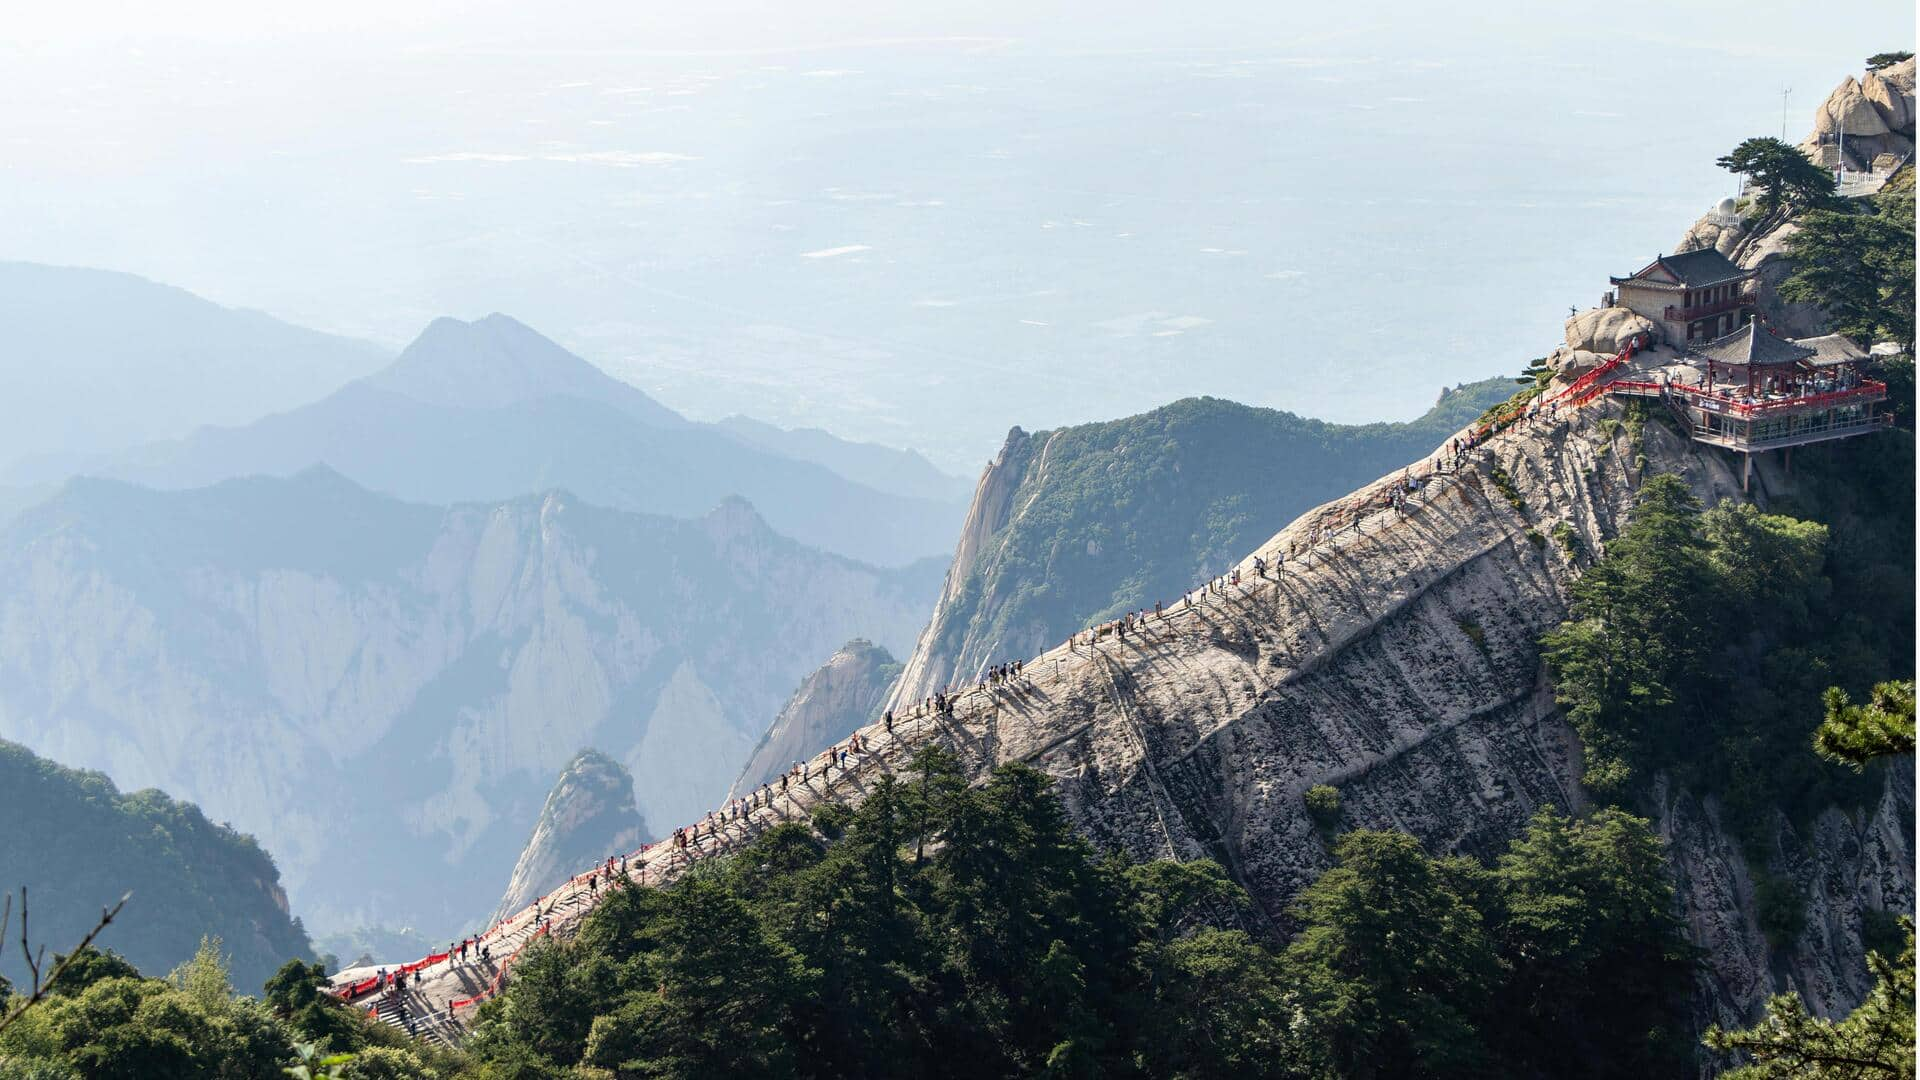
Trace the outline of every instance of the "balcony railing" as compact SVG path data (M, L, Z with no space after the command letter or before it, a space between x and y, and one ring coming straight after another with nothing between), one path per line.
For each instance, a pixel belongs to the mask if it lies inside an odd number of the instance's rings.
M1756 300L1755 294L1751 292L1743 292L1719 301L1687 306L1668 305L1665 309L1665 320L1673 322L1685 322L1720 314L1755 304Z
M1642 381L1617 380L1607 385L1609 391L1639 396L1670 394L1703 411L1745 418L1754 418L1801 410L1810 410L1880 401L1886 397L1887 387L1882 381L1866 380L1845 389L1789 396L1748 398L1731 394L1714 392L1683 384Z

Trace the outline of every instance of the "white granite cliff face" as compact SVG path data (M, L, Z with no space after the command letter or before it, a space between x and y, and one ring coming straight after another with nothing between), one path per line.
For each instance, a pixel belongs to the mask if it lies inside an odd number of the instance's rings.
M843 645L822 667L806 677L763 736L732 785L728 798L741 796L778 775L795 761L809 758L875 719L901 669L887 649L860 638Z
M1536 642L1563 618L1579 558L1553 538L1563 526L1594 552L1623 525L1644 469L1680 474L1706 502L1739 497L1739 477L1723 460L1650 423L1642 447L1597 421L1618 411L1603 403L1557 426L1500 436L1485 460L1404 521L1376 520L1306 568L1296 557L1283 575L1116 641L1057 650L1028 662L1036 685L972 710L945 735L977 769L1024 759L1054 776L1076 822L1096 843L1146 856L1214 857L1255 895L1264 918L1284 929L1290 899L1332 863L1300 796L1316 783L1339 788L1345 826L1402 829L1436 850L1494 856L1542 804L1581 809L1580 747L1552 700ZM1849 1009L1868 988L1860 931L1866 908L1910 911L1914 900L1911 767L1895 770L1873 814L1825 813L1812 837L1799 837L1782 821L1774 873L1790 876L1812 896L1807 929L1789 948L1771 953L1757 925L1753 876L1710 799L1665 788L1653 813L1666 839L1687 923L1705 954L1697 1002L1700 1020L1747 1020L1768 995L1794 985L1823 1014ZM1333 503L1301 518L1261 548L1268 559L1344 515ZM1791 491L1792 480L1769 461L1756 472L1758 495ZM1516 508L1488 477L1490 462L1499 462L1524 510ZM1378 496L1395 474L1345 501Z
M887 707L896 709L925 698L954 681L962 666L973 666L984 644L972 641L958 647L947 639L954 633L951 612L961 598L970 570L1018 511L1013 501L1037 455L1044 467L1045 447L1035 447L1033 438L1019 427L1012 428L998 455L982 473L956 545L954 560L950 563L940 597L922 634L889 698ZM1045 643L1036 641L1023 643L1034 649Z
M681 522L601 510L560 494L442 510L383 500L332 476L306 476L170 494L93 481L10 523L0 559L0 734L74 765L102 769L126 789L157 785L258 837L280 864L295 908L312 926L445 925L484 915L533 825L552 778L582 746L598 745L638 777L640 807L651 821L684 822L723 796L765 722L818 659L858 632L899 646L913 639L933 590L930 575L877 570L808 549L774 534L742 503L729 504L702 521Z
M1292 898L1333 864L1328 842L1301 797L1320 783L1339 790L1342 828L1401 829L1432 851L1495 857L1543 804L1582 811L1581 746L1552 699L1536 642L1567 614L1568 588L1587 559L1625 524L1639 483L1654 471L1679 475L1705 503L1740 496L1739 476L1722 458L1651 422L1636 443L1608 402L1496 438L1464 469L1431 483L1406 517L1378 507L1400 472L1299 517L1255 552L1282 569L1263 576L1242 560L1242 583L1094 644L1083 635L1027 659L1025 678L1007 686L959 691L951 717L902 714L893 733L863 728L869 750L844 770L820 771L723 830L728 847L831 801L858 802L882 774L906 771L919 747L939 741L978 779L1003 762L1025 762L1051 776L1072 820L1096 845L1146 858L1215 858L1252 894L1259 920L1284 933ZM1794 881L1808 897L1807 924L1796 940L1771 950L1758 926L1755 875L1712 801L1657 778L1649 812L1665 841L1681 914L1702 957L1694 1002L1697 1023L1750 1021L1768 995L1794 986L1823 1015L1849 1010L1869 988L1861 935L1866 911L1914 909L1913 767L1909 762L1888 771L1879 804L1856 815L1828 809L1803 837L1781 820L1768 873ZM1770 461L1754 474L1759 499L1792 494L1793 479ZM660 847L645 867L648 884L668 882L687 865ZM580 896L555 924L566 934L591 902Z
M1300 512L1418 454L1512 392L1512 382L1496 378L1443 390L1427 413L1409 422L1354 426L1330 424L1214 398L1186 398L1134 416L1034 433L1015 428L981 479L939 601L889 702L895 710L953 685L975 682L993 664L1031 655L1092 621L1176 597L1196 578L1217 572Z
M619 763L595 750L583 750L562 770L546 800L532 834L521 853L493 919L498 920L529 905L567 879L610 855L625 855L652 839L635 805L633 779Z

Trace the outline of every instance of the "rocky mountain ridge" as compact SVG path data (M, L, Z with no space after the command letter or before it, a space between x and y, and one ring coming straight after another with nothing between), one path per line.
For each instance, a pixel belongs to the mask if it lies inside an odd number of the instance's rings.
M749 439L720 426L693 423L508 316L496 314L469 323L445 317L432 323L391 365L310 403L236 426L201 428L183 439L143 446L90 468L90 473L169 490L199 487L242 476L288 476L322 463L374 491L433 505L508 499L561 487L595 504L633 512L695 519L729 497L745 497L779 532L812 546L878 565L904 565L943 554L962 509L959 500L895 494L856 482L811 459L789 455L777 445L792 432ZM823 434L809 441L815 452L863 462L872 452Z
M1424 417L1404 424L1337 425L1214 399L1190 399L1127 419L1032 434L1014 427L996 458L983 472L958 539L942 594L891 698L892 708L916 701L951 683L970 681L989 663L1035 651L1092 622L1178 596L1189 584L1218 572L1300 512L1415 456L1513 392L1510 379L1492 379L1447 391Z
M319 928L379 925L445 929L490 909L536 819L554 774L583 746L598 745L632 772L647 820L684 822L722 797L766 722L818 659L858 632L902 648L918 628L937 583L931 570L884 571L818 552L775 534L746 503L733 500L696 522L603 510L563 492L443 509L379 497L324 469L286 479L252 478L184 492L157 492L109 481L80 481L0 529L0 734L129 786L160 786L255 834L279 859L295 908Z
M1398 473L1301 517L1256 551L1270 563L1294 553L1272 580L1239 563L1245 583L1120 639L1058 647L1028 662L1029 687L962 695L958 719L935 729L979 774L1000 761L1025 760L1054 776L1076 822L1096 843L1146 857L1216 858L1254 895L1266 920L1284 929L1292 896L1332 864L1327 845L1301 796L1314 785L1338 790L1342 826L1406 830L1432 850L1493 856L1542 804L1584 809L1579 741L1558 710L1540 663L1538 637L1562 619L1582 551L1598 551L1628 518L1637 482L1654 471L1681 475L1704 501L1740 497L1739 475L1713 452L1649 423L1642 447L1629 442L1616 405L1601 404L1554 425L1498 436L1474 465L1424 497L1404 520L1377 509L1353 531L1354 509L1379 505ZM1813 819L1810 836L1783 817L1776 824L1774 865L1753 868L1722 823L1716 800L1664 783L1654 806L1693 941L1703 949L1697 1021L1747 1022L1768 996L1792 985L1824 1016L1849 1010L1870 987L1862 933L1870 911L1912 912L1914 898L1913 771L1911 761L1887 770L1879 803L1860 814L1832 808ZM1809 900L1804 929L1777 949L1760 927L1760 870L1786 876ZM1794 482L1776 462L1759 466L1761 491L1790 494ZM910 748L886 745L871 768L901 767ZM857 772L842 789L853 798L865 784ZM1310 564L1299 553L1329 531Z
M722 848L829 801L858 801L881 773L904 771L920 745L946 744L976 778L1003 762L1023 761L1051 775L1074 823L1099 846L1147 858L1214 858L1255 897L1258 920L1284 933L1293 896L1332 865L1331 844L1302 796L1321 784L1338 791L1339 828L1395 829L1415 835L1429 850L1493 858L1542 805L1585 810L1581 747L1545 680L1538 639L1566 616L1569 583L1629 518L1638 484L1653 473L1677 474L1706 502L1740 497L1740 476L1719 455L1651 422L1636 439L1616 404L1603 403L1496 436L1457 470L1429 478L1404 515L1388 507L1388 494L1406 482L1399 471L1298 518L1236 565L1242 581L1206 592L1121 636L1076 637L1027 660L1024 679L957 693L950 717L915 708L897 717L895 733L864 729L870 752L846 770L814 775L723 832ZM1862 954L1870 912L1912 912L1914 897L1914 770L1909 760L1883 771L1879 801L1855 813L1831 807L1803 826L1778 818L1768 867L1751 866L1713 799L1663 781L1649 808L1666 845L1682 915L1701 956L1695 1003L1697 1025L1748 1023L1768 996L1791 986L1822 1016L1848 1011L1872 985ZM1784 878L1807 898L1806 921L1788 942L1770 942L1761 920L1763 877ZM636 870L656 885L686 869L677 853L657 846ZM1795 480L1776 462L1758 469L1760 497L1791 495ZM562 932L591 905L568 901ZM1433 459L1411 466L1429 476Z

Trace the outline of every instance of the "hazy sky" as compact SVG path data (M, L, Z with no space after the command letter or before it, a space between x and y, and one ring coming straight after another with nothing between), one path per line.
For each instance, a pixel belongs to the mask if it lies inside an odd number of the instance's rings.
M746 413L922 449L955 470L976 468L1011 423L1036 427L1134 412L1186 394L1211 393L1348 421L1411 416L1444 384L1517 368L1552 345L1568 304L1589 305L1615 274L1665 248L1731 181L1711 161L1742 136L1780 132L1784 86L1789 138L1803 135L1811 109L1870 52L1913 46L1912 5L1884 0L1835 9L1804 3L1544 5L1462 9L1422 3L1316 5L918 4L344 3L292 6L234 2L46 4L11 12L0 63L0 257L130 270L238 306L399 346L435 315L507 311L695 416Z

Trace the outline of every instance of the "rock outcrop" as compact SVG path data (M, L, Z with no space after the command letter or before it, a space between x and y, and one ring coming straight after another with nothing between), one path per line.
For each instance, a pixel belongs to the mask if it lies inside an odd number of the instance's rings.
M1827 332L1827 318L1818 305L1810 302L1789 301L1780 295L1779 287L1794 271L1788 245L1800 228L1796 221L1788 220L1764 231L1744 238L1739 247L1738 265L1755 273L1759 312L1768 327L1789 338L1811 336Z
M1867 171L1878 155L1911 155L1915 145L1915 61L1911 58L1883 69L1866 73L1859 79L1849 76L1815 109L1813 130L1801 145L1807 152L1818 155L1824 142L1835 142L1834 151L1844 153L1845 166L1852 171ZM1844 136L1844 149L1840 146L1836 136Z
M864 639L854 639L843 646L822 666L805 679L764 734L733 785L728 798L743 795L779 774L795 761L808 759L876 718L902 668L885 648Z
M1841 150L1836 136L1843 132L1845 164L1850 172L1865 172L1872 168L1884 180L1890 158L1911 158L1915 144L1915 62L1912 58L1857 78L1847 77L1814 112L1813 128L1799 147L1816 160L1821 160L1825 141L1832 141L1831 151ZM1785 301L1777 290L1793 270L1786 248L1799 226L1791 219L1768 224L1757 233L1738 215L1715 210L1691 225L1675 251L1684 252L1713 246L1742 267L1756 273L1760 313L1770 327L1789 338L1825 333L1825 317L1815 304Z
M575 756L560 774L546 800L534 829L515 866L509 884L493 917L493 922L521 909L566 880L611 855L625 855L651 839L635 803L632 777L620 763L596 750L588 749Z
M1035 438L1017 426L1011 429L997 457L983 470L957 541L953 561L949 564L942 590L918 645L909 656L894 691L891 704L917 700L930 694L934 688L949 684L969 658L943 646L952 626L970 617L969 576L1013 516L1015 494L1041 446L1036 447Z
M1624 307L1615 306L1582 312L1567 320L1564 330L1565 345L1573 354L1588 353L1609 357L1615 355L1637 336L1655 331L1652 321Z
M1738 213L1730 208L1726 210L1717 209L1706 214L1692 225L1675 249L1677 254L1711 247L1732 259L1736 257L1739 242L1746 234L1746 228Z

